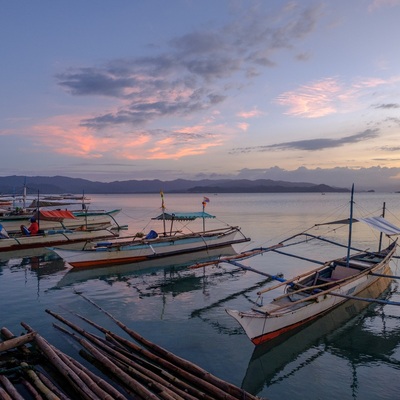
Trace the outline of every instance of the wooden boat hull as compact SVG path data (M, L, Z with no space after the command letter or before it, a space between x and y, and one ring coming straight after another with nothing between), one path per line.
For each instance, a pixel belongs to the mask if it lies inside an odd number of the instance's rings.
M47 247L57 246L65 248L76 249L82 249L87 242L115 238L118 236L111 231L106 229L100 229L102 230L82 231L71 231L67 230L53 231L47 231L44 235L26 236L15 236L13 237L0 239L0 258L5 259L14 256L20 256L24 250L26 254L33 254L32 249L41 249L40 252L47 252ZM34 254L37 255L38 251Z
M75 217L74 219L65 219L61 222L57 221L40 220L40 230L61 229L76 229L83 227L90 229L104 229L115 223L114 219L121 210L119 209L110 211L96 212L72 211ZM31 214L27 215L13 215L1 217L0 222L8 233L20 232L20 226L23 225L29 226L30 222Z
M263 343L276 338L285 333L295 329L323 315L348 300L348 299L331 294L326 290L321 292L321 296L315 295L309 300L296 304L297 298L291 300L294 305L290 305L290 300L284 300L288 302L285 307L282 302L274 301L263 307L246 312L242 312L235 310L226 310L227 313L238 321L252 342L256 345ZM379 280L388 279L369 274L372 273L385 274L389 269L390 260L395 251L396 246L392 246L388 251L384 258L372 268L367 269L334 286L332 293L348 296L355 296ZM302 281L308 280L306 276Z
M51 249L72 266L76 268L83 268L135 263L181 255L184 254L202 252L209 250L227 247L227 246L251 240L242 235L238 228L230 228L227 230L213 231L213 234L201 234L199 233L187 235L136 241L131 242L125 245L97 247L93 249L88 249L81 251L71 251L55 248ZM242 236L239 239L234 238L239 232Z
M269 386L278 379L283 370L287 368L292 369L294 364L298 367L298 360L301 354L312 348L317 348L320 344L325 342L325 338L329 336L329 341L333 339L339 347L343 342L340 337L345 334L341 328L345 325L349 327L353 326L354 330L358 330L359 335L355 335L359 340L365 342L365 349L371 348L370 343L377 343L377 347L381 350L387 348L391 350L386 353L390 357L390 352L398 346L399 336L395 331L387 335L381 335L374 331L363 331L363 324L360 324L360 318L370 303L353 300L349 300L327 313L316 321L304 325L276 339L255 347L247 368L241 387L245 390L253 394L261 392L263 388ZM365 290L359 293L360 297L375 298L381 297L383 293L388 294L388 289L392 283L390 278L382 278ZM385 273L392 273L388 267ZM388 346L388 342L392 342L393 346Z

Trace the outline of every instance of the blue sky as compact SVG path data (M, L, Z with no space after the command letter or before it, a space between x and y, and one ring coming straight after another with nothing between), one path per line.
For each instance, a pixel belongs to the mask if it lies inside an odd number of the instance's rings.
M400 34L400 0L272 1L179 0L163 1L31 1L0 1L1 62L0 155L2 160L0 175L54 176L59 175L102 181L137 179L263 178L324 183L335 185L387 190L400 190L400 56L398 41Z

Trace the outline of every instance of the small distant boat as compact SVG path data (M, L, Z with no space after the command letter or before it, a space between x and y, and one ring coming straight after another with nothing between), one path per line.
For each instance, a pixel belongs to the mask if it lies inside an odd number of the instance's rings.
M112 242L99 243L93 247L78 251L53 248L51 249L73 267L80 268L106 266L142 262L187 254L192 254L194 260L196 253L229 247L235 244L246 242L251 240L241 232L240 228L231 226L210 230L205 230L205 219L216 218L204 211L205 204L203 201L203 212L166 213L162 204L163 213L153 219L163 221L163 231L160 235L152 229L145 237L122 238ZM177 231L173 231L173 223L179 221L190 222L199 219L203 221L203 231L184 233ZM165 225L166 221L170 221L170 228L168 233Z

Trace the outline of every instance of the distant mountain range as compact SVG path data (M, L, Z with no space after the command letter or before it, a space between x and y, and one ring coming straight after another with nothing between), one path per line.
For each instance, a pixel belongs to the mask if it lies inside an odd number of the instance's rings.
M161 190L168 193L295 193L349 192L349 189L333 187L324 184L320 184L277 181L267 179L251 180L240 179L206 180L187 180L179 179L170 181L150 180L139 180L117 181L107 183L60 176L48 177L39 177L9 176L0 178L0 194L22 194L24 184L27 188L27 193L31 195L36 193L45 194L117 194L148 193L159 193Z

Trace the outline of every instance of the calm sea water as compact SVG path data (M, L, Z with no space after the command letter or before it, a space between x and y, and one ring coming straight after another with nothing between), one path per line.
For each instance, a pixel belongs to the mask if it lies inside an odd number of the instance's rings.
M0 261L1 324L17 334L22 333L21 320L29 324L52 343L85 364L78 354L79 346L53 327L54 319L44 311L50 309L90 330L86 325L75 317L71 311L82 314L103 326L121 334L113 322L81 297L78 293L83 293L130 327L152 341L208 370L212 373L257 395L271 399L398 399L400 391L400 308L388 305L373 305L355 313L353 318L343 320L339 309L284 340L256 348L233 319L226 314L225 308L248 310L257 299L256 292L269 284L263 276L227 265L215 266L195 270L170 266L148 270L139 270L129 266L74 272L62 260L49 256L20 258ZM207 221L208 227L223 223L240 226L245 234L252 238L252 242L238 245L236 251L275 244L284 238L331 218L348 218L349 194L222 194L217 195L207 194L210 199L206 211L217 216L217 221ZM151 218L161 213L159 195L97 195L92 197L91 208L123 208L117 220L122 225L128 224L129 228L124 234L149 231ZM355 196L356 217L378 215L386 202L388 220L400 226L400 194L362 193ZM309 262L271 253L244 261L253 268L273 274L282 273L288 278L317 266ZM317 260L325 260L344 254L344 250L311 241L289 251ZM202 195L166 195L165 201L168 211L201 211ZM354 227L353 244L362 248L376 249L377 234L357 223ZM347 231L338 229L327 232L330 238L347 244ZM394 301L400 301L398 285L395 281L385 296ZM400 275L396 261L392 266L393 274ZM276 293L268 292L263 301L273 298ZM326 233L322 227L317 232Z

